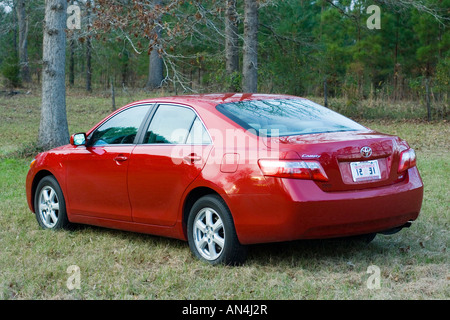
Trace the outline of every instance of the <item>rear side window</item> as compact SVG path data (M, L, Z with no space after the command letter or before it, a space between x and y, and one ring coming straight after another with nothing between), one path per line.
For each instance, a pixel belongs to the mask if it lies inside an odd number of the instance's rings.
M262 136L283 136L344 131L349 131L366 130L363 126L331 110L306 99L274 99L272 100L264 100L242 101L218 105L217 110L247 130L251 130Z
M186 143L187 138L196 118L196 114L191 109L178 106L164 105L160 105L156 111L152 119L144 139L144 143L151 144L182 144Z
M98 128L94 132L89 140L89 145L94 146L125 144L133 144L140 126L151 106L149 105L143 105L126 109L109 119Z
M187 144L210 144L211 140L207 131L200 119L197 116L192 126L189 134L186 141Z

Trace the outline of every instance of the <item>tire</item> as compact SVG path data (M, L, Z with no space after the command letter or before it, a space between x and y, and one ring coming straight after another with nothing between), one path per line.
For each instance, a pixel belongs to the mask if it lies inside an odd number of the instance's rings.
M199 259L213 265L223 264L228 265L240 265L245 261L247 254L247 248L239 243L231 213L228 207L222 198L216 195L206 195L195 202L189 213L187 228L189 246L193 254Z
M63 229L68 229L70 225L67 215L65 201L60 185L53 176L47 176L40 180L36 189L34 200L35 212L36 218L41 228L54 230Z

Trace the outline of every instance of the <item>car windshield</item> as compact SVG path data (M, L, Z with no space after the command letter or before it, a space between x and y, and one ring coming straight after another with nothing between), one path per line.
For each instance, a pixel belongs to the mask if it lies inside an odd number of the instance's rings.
M242 101L217 105L216 109L247 130L253 131L259 135L272 137L275 136L285 136L344 131L354 131L365 130L365 128L357 123L327 108L306 99L273 99L271 100L260 100Z

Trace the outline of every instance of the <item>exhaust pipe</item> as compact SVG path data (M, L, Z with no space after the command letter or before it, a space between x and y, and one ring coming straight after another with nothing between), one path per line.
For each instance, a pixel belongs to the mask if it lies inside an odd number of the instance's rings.
M385 235L392 235L399 232L400 231L404 228L408 228L413 224L411 223L413 222L409 221L403 225L386 230L377 233L379 233Z

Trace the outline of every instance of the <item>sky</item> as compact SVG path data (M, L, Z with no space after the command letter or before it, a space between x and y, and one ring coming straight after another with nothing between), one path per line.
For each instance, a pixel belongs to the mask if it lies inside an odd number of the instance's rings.
M12 8L8 5L7 1L0 1L0 6L1 10L2 10L7 13L11 12L12 10Z

